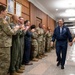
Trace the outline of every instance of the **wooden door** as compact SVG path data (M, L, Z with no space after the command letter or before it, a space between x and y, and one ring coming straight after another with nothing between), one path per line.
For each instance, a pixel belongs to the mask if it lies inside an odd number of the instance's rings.
M39 23L42 23L42 19L41 19L37 17L36 18L36 25L38 28Z

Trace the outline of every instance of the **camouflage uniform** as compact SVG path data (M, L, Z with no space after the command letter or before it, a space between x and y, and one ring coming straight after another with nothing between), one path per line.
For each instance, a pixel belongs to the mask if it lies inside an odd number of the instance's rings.
M43 39L43 54L45 54L45 50L46 44L46 34L44 30Z
M52 37L51 33L49 31L46 36L48 37L46 37L47 41L47 52L49 52L51 48L50 44Z
M10 64L10 48L12 45L12 35L15 34L15 31L12 29L11 28L7 22L4 22L6 21L2 18L0 18L0 75L6 75L8 71Z
M38 40L37 42L38 35L36 31L32 33L32 39L31 43L32 47L31 45L32 49L32 57L35 58L37 57L38 53Z
M42 55L43 53L43 44L42 46L43 42L43 33L44 35L43 29L38 27L36 30L37 30L38 36L38 45L39 51L39 55Z

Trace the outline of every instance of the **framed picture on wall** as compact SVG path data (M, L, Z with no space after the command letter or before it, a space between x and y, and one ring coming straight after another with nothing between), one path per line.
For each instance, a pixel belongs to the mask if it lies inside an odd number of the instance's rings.
M8 13L13 14L14 14L14 0L7 0L7 9Z
M16 2L16 14L17 16L21 16L21 13L22 7L20 3Z

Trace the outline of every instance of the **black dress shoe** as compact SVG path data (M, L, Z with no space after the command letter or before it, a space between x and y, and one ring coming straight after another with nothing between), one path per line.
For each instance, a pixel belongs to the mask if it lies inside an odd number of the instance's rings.
M58 66L61 64L60 61L57 63L57 67Z
M61 69L64 69L64 66L61 66Z
M33 63L32 63L28 62L30 63L25 63L25 65L33 65Z

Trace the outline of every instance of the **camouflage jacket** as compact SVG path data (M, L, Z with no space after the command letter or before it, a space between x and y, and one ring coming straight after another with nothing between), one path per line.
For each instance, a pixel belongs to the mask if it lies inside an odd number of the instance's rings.
M49 32L46 34L47 38L51 39L52 37L51 33Z
M7 22L2 18L0 18L0 47L10 47L12 44L12 35L16 32L12 29L11 28L8 23L9 22Z
M38 36L38 34L35 30L32 34L32 41L35 40L37 40Z
M43 29L38 27L37 29L36 27L36 30L38 34L38 41L43 41L43 37L44 33Z

